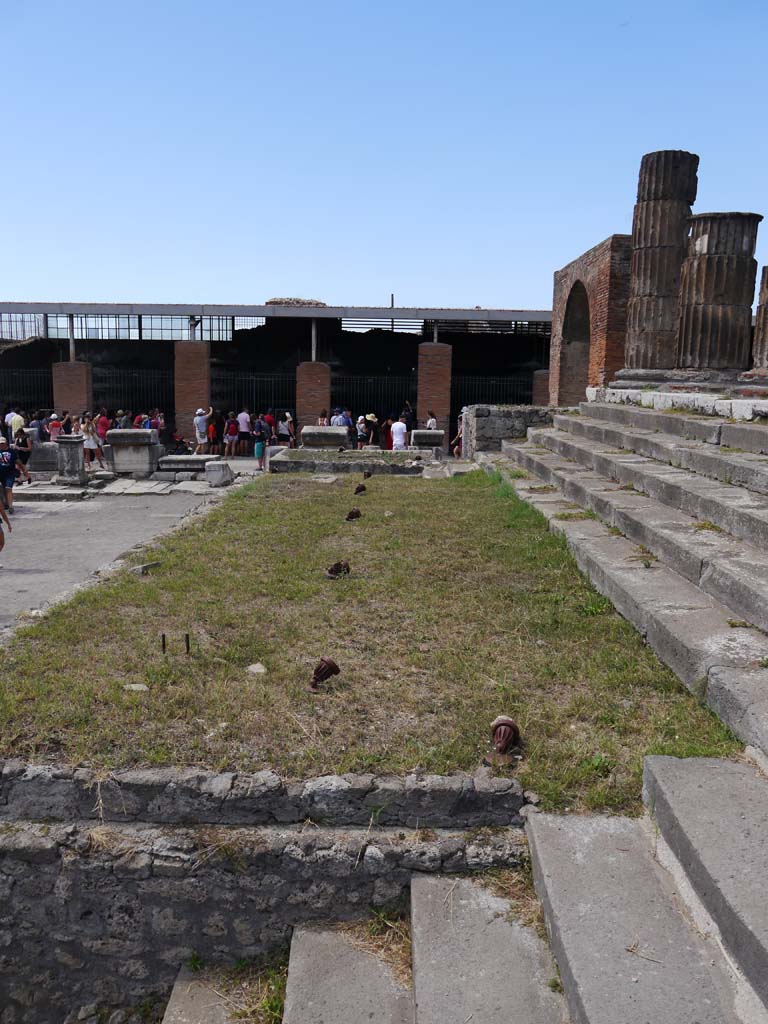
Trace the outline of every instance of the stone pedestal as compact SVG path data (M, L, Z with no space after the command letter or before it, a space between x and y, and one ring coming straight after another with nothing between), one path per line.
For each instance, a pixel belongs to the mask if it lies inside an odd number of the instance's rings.
M441 430L416 429L411 431L411 446L417 449L424 450L431 450L437 448L443 449L445 442L445 432Z
M348 447L349 441L349 435L346 427L330 427L304 426L301 430L301 446L309 448L326 448L336 450L340 447Z
M129 475L135 478L147 478L157 471L160 459L164 454L164 448L158 443L158 430L142 429L114 429L108 431L106 437L107 444L104 451L114 472L119 475Z
M675 366L678 299L682 264L685 257L688 221L697 190L698 156L682 151L661 151L644 155L642 159L633 222L630 291L627 316L626 366L631 369L671 368Z
M72 485L81 486L87 483L88 477L85 467L84 454L84 435L60 435L56 441L58 458L57 474L53 482L63 485Z
M754 254L760 215L751 213L712 213L690 217L691 230L686 258L682 268L677 331L677 367L684 369L722 370L746 370L751 364L751 310L757 267Z

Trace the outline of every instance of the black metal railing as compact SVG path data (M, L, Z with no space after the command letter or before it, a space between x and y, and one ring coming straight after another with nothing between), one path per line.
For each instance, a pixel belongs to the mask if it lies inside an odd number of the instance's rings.
M229 411L238 412L247 407L252 413L265 412L271 408L277 411L290 411L295 414L296 392L296 372L266 374L246 373L233 370L214 369L212 373L211 382L212 403L215 409L219 409L225 414Z
M137 414L157 408L169 416L174 408L174 371L148 368L132 370L95 365L93 369L93 399L94 409L104 407L113 412L121 409Z
M532 387L533 383L532 372L501 377L493 377L454 375L452 382L451 395L452 418L456 417L463 406L479 404L494 405L532 404Z
M37 410L51 410L53 402L53 387L51 369L0 369L0 405L16 406L31 413Z
M355 416L362 414L374 413L380 418L391 415L399 416L407 399L415 409L417 394L417 375L413 374L398 376L384 375L333 375L331 387L331 407L349 407Z

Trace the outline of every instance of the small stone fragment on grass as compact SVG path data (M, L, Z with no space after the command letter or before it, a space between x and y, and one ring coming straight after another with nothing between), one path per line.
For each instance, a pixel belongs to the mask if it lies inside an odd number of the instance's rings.
M135 683L131 684L124 684L123 689L129 692L146 692L149 690L148 686L142 683Z
M395 514L391 511L385 511L384 514L385 517L391 517Z
M251 674L257 675L266 674L267 670L263 663L257 662L248 666L247 671Z

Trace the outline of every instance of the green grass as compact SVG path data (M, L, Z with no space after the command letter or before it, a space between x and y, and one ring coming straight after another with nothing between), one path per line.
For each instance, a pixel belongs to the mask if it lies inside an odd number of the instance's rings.
M543 517L496 477L474 472L447 481L372 477L364 495L353 498L354 476L327 485L296 477L272 477L232 493L214 510L135 558L162 563L146 577L127 572L80 594L19 633L6 651L0 694L0 755L103 766L192 764L217 769L256 770L271 766L289 778L348 771L392 772L473 770L488 749L488 724L501 712L517 718L525 741L524 759L516 770L525 786L539 792L544 809L638 810L643 754L730 756L739 748L726 729L679 684L634 631L578 572L562 538L548 531ZM323 654L335 658L342 670L317 698L306 690L315 665ZM342 557L351 563L351 576L328 582L324 568ZM363 509L362 519L347 524L343 517L354 503ZM246 666L260 660L267 674L250 675ZM145 683L148 692L125 692L128 683ZM185 632L191 634L192 654L183 653ZM168 634L168 653L161 653L162 632Z

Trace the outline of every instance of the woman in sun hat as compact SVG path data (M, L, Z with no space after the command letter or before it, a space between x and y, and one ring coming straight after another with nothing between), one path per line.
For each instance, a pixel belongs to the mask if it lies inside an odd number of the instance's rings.
M380 434L380 430L377 417L374 413L370 413L365 416L368 434L367 441L367 446L379 446Z

